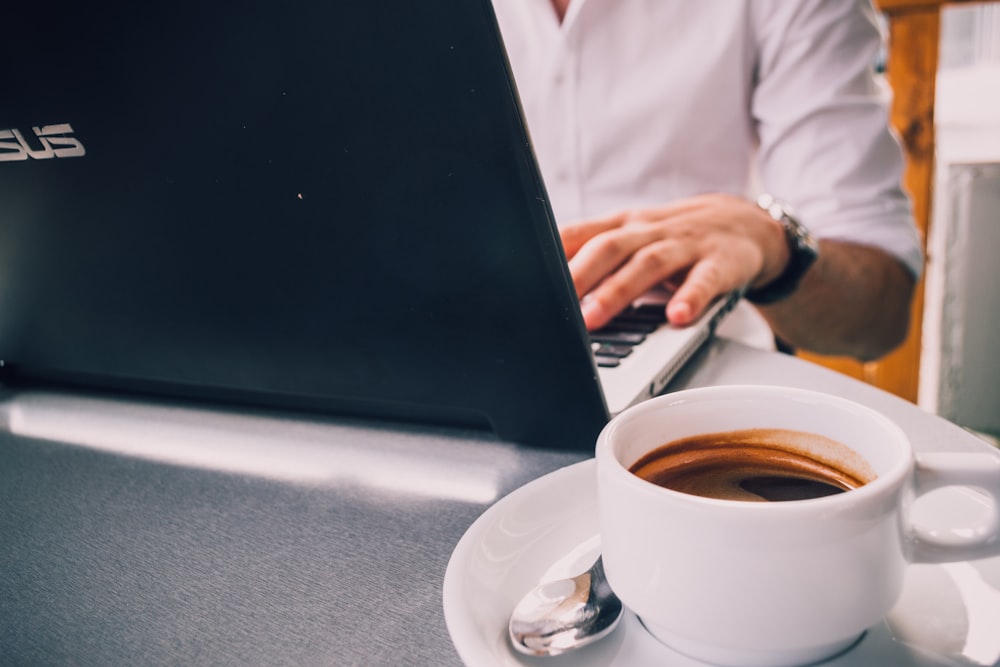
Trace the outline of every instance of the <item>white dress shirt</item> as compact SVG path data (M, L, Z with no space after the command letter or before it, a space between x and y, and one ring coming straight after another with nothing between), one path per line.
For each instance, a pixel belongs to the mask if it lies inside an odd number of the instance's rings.
M493 0L538 159L557 220L562 223L706 192L724 192L750 196L761 190L789 203L814 236L854 241L880 247L899 257L917 275L923 256L909 202L901 188L902 153L888 126L884 95L872 71L881 40L870 0L573 0L561 25L549 0Z

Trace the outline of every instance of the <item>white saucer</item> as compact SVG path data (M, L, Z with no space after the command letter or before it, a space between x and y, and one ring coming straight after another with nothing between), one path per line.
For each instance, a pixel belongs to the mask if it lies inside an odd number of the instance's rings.
M635 616L628 611L617 631L603 641L579 651L552 658L531 658L515 653L507 640L507 618L513 606L530 589L541 582L576 574L590 566L600 550L600 539L597 521L594 461L588 460L556 471L515 490L492 506L470 527L453 551L444 579L443 597L445 621L460 658L470 667L537 666L561 667L636 666L693 667L704 664L672 651L649 635ZM909 567L901 600L884 622L873 628L850 651L822 665L830 667L868 667L879 665L902 667L1000 665L1000 557L973 562L944 565L916 565ZM935 513L954 514L958 509L965 516L982 511L983 500L973 491L946 488L921 501L920 513L933 523Z

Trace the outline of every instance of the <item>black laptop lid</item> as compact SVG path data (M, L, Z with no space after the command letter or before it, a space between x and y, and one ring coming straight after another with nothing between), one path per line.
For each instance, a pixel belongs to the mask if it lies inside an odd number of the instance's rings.
M0 48L0 351L6 381L43 381L407 419L488 424L503 438L535 445L588 450L607 416L544 188L535 166L489 0L326 2L291 0L143 3L108 0L97 3L58 2L5 8L5 35Z

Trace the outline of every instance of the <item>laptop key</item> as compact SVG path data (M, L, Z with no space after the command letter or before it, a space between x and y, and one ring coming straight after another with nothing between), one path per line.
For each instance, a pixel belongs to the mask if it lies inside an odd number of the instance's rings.
M620 360L618 357L614 357L601 355L595 355L595 360L598 367L614 368L620 365Z
M615 317L613 322L623 321L628 322L636 322L662 324L667 321L665 310L665 306L661 304L645 304L643 305L630 307Z
M616 318L603 327L602 330L613 332L632 332L646 334L651 333L657 329L660 325L658 323L641 321L632 321L625 319L618 319Z
M645 340L645 334L638 332L612 331L605 329L601 329L590 333L590 338L592 342L615 344L637 345L641 343Z
M631 307L630 310L642 315L647 315L652 317L656 317L665 321L667 319L666 314L666 303L646 303L640 305Z
M596 341L591 343L592 350L595 355L619 358L623 358L631 354L634 346L623 344L601 343Z

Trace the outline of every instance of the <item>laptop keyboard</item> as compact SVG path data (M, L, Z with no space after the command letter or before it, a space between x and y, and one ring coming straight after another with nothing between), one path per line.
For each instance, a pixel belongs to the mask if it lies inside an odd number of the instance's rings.
M647 335L666 322L665 305L656 303L630 307L617 316L603 328L590 333L591 347L598 366L608 368L616 367L632 352L634 347L642 343Z

